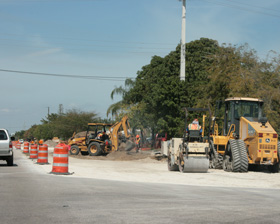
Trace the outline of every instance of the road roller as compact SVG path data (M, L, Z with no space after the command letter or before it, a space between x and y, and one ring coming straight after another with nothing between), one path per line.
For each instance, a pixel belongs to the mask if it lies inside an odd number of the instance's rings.
M192 128L192 124L188 125L187 124L188 111L204 112L209 111L209 109L199 108L185 108L186 113L185 126L183 138L172 138L167 145L168 149L167 148L168 166L168 171L179 171L183 173L187 172L194 173L207 173L209 166L209 136L204 136L205 125L205 121L206 115L203 116L202 128L197 121L195 128ZM211 117L209 114L209 118ZM198 121L197 119L194 120Z

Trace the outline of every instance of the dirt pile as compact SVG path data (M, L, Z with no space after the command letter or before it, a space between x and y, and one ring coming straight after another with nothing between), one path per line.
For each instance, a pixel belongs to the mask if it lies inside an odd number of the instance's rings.
M50 147L55 147L58 143L54 141L50 140L45 141L43 144L46 144Z
M108 160L121 161L126 161L137 160L144 159L150 157L150 153L140 153L132 152L120 151L116 151L111 153L110 153L106 156Z
M69 156L80 159L95 160L104 160L121 161L127 161L140 160L152 157L151 154L151 152L145 151L137 153L134 151L128 151L130 152L124 151L115 151L106 155L98 156L90 156L88 155L84 156L80 154L78 155L69 155Z

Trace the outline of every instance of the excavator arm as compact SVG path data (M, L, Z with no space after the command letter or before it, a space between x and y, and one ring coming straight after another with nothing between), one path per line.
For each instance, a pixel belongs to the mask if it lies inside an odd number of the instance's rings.
M119 138L118 134L121 128L124 132L126 139L129 139L131 136L130 131L129 133L130 126L127 115L125 115L121 120L120 122L116 122L110 129L111 134L110 135L110 139L112 143L112 151L114 151L118 150ZM125 150L131 150L131 149L135 147L133 147L130 149L125 148L127 149ZM130 148L132 146L128 147ZM129 140L128 142L130 142Z

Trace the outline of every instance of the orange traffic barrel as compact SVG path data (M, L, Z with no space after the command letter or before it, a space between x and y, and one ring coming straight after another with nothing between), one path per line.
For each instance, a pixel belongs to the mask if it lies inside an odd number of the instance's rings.
M30 148L30 155L29 153L30 157L28 158L33 159L37 159L38 157L37 144L32 144Z
M141 148L142 151L147 151L152 149L148 147L147 147Z
M16 148L17 149L21 149L21 143L17 143Z
M48 164L48 145L44 144L45 145L39 145L38 158L37 163L40 164Z
M24 153L29 153L29 142L24 142L23 154Z
M52 174L62 174L66 175L70 174L68 171L68 149L67 145L63 144L59 144L54 148L53 157L53 163Z

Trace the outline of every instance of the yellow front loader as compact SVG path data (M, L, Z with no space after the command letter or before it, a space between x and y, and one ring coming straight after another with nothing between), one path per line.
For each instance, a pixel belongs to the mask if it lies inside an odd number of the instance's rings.
M223 109L224 109L223 129L220 130L214 116L213 121L214 121L211 141L210 158L210 163L212 168L222 168L226 171L235 172L247 172L249 168L257 168L261 166L266 166L270 172L279 172L280 145L278 141L278 136L276 132L267 120L263 115L262 106L263 108L263 101L255 98L241 97L233 97L225 100Z

